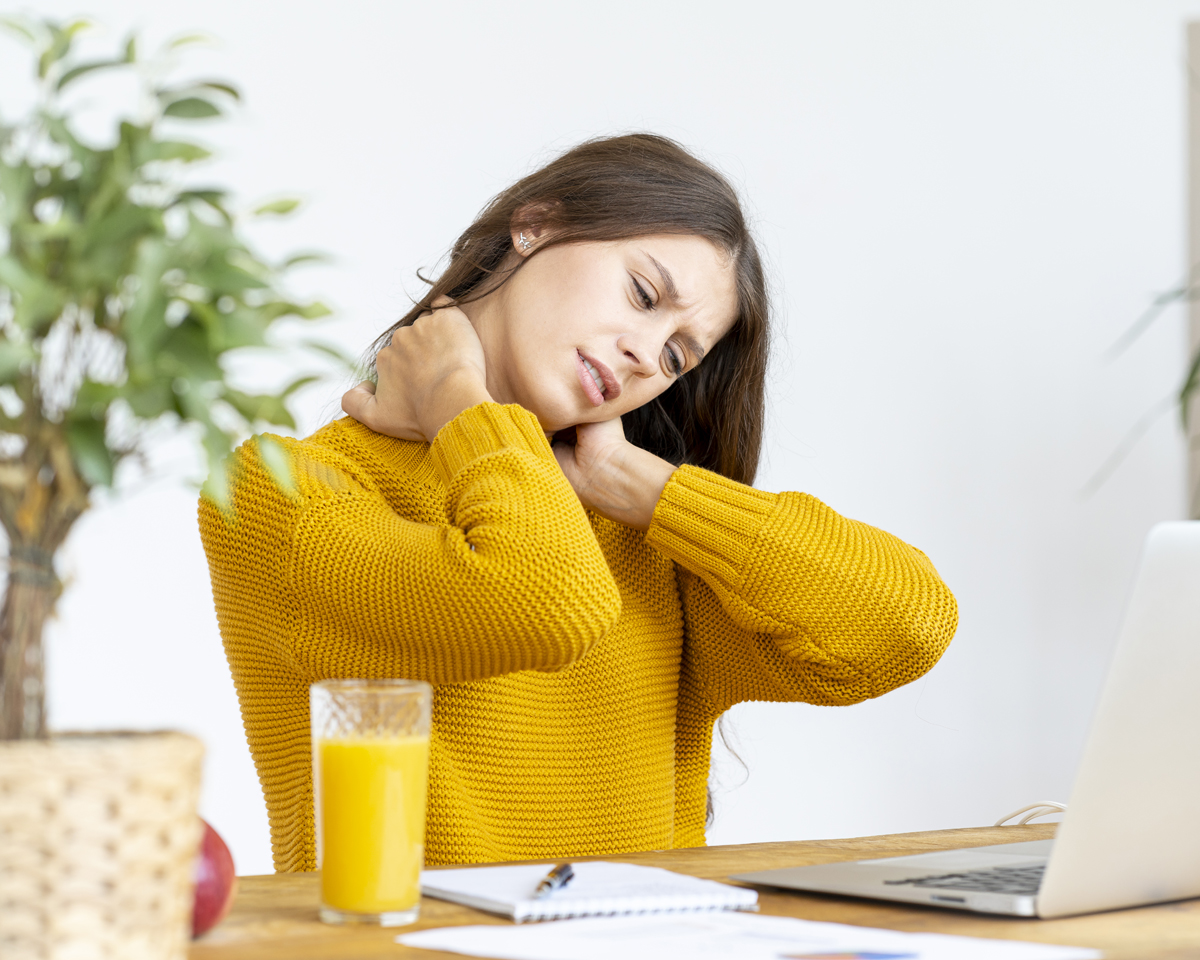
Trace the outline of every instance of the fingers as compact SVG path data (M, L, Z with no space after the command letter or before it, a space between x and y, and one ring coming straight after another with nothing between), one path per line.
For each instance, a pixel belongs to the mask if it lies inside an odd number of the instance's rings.
M432 301L431 306L436 309L438 309L454 305L456 301L447 295L442 295Z
M375 384L370 381L364 381L352 388L343 395L341 405L344 412L353 418L366 425L371 427L371 418L375 405Z

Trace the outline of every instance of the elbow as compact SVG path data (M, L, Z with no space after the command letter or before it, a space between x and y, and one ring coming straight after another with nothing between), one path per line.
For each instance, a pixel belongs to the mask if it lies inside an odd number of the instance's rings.
M536 626L536 648L541 652L535 669L550 671L565 669L581 659L612 630L620 616L622 608L620 595L610 575L607 584L590 585L588 590L568 590L553 596L547 605L550 614Z
M573 584L548 584L536 609L525 618L525 638L530 655L529 668L549 672L565 669L581 659L610 632L620 616L622 608L620 593L606 567L604 576Z
M936 574L932 574L917 597L898 606L890 620L893 627L885 633L878 663L880 669L875 671L872 697L881 695L920 678L936 665L954 637L958 623L958 608L954 595Z
M487 588L481 592L492 601L476 614L491 622L497 635L495 639L500 646L520 652L510 669L561 670L581 659L611 631L621 614L622 604L619 590L607 564L597 548L594 556L589 553L569 557L560 552L550 562L525 559L520 576L507 563L489 571Z

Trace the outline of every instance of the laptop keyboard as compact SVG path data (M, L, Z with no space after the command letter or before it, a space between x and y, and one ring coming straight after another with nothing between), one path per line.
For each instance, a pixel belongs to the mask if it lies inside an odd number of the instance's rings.
M882 881L889 885L908 885L916 887L1008 894L1036 894L1043 878L1045 864L1017 867L1004 867L898 880Z

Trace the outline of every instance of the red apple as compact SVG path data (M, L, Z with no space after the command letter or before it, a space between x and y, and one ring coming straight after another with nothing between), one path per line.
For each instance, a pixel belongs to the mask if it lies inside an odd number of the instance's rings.
M237 884L233 858L226 844L219 835L207 822L202 820L204 831L194 870L195 883L192 934L193 938L199 937L220 922L224 917L232 904Z

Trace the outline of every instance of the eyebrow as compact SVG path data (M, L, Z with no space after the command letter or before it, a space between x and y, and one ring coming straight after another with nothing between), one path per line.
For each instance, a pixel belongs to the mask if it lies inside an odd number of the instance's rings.
M673 276L667 268L649 253L643 251L643 253L658 271L663 285L666 297L677 304L681 302L681 298ZM695 356L698 365L706 355L706 349L690 334L681 332L676 335Z
M659 273L665 289L666 297L678 303L680 300L679 292L673 277L668 269L650 254L643 251L644 254L655 267Z

